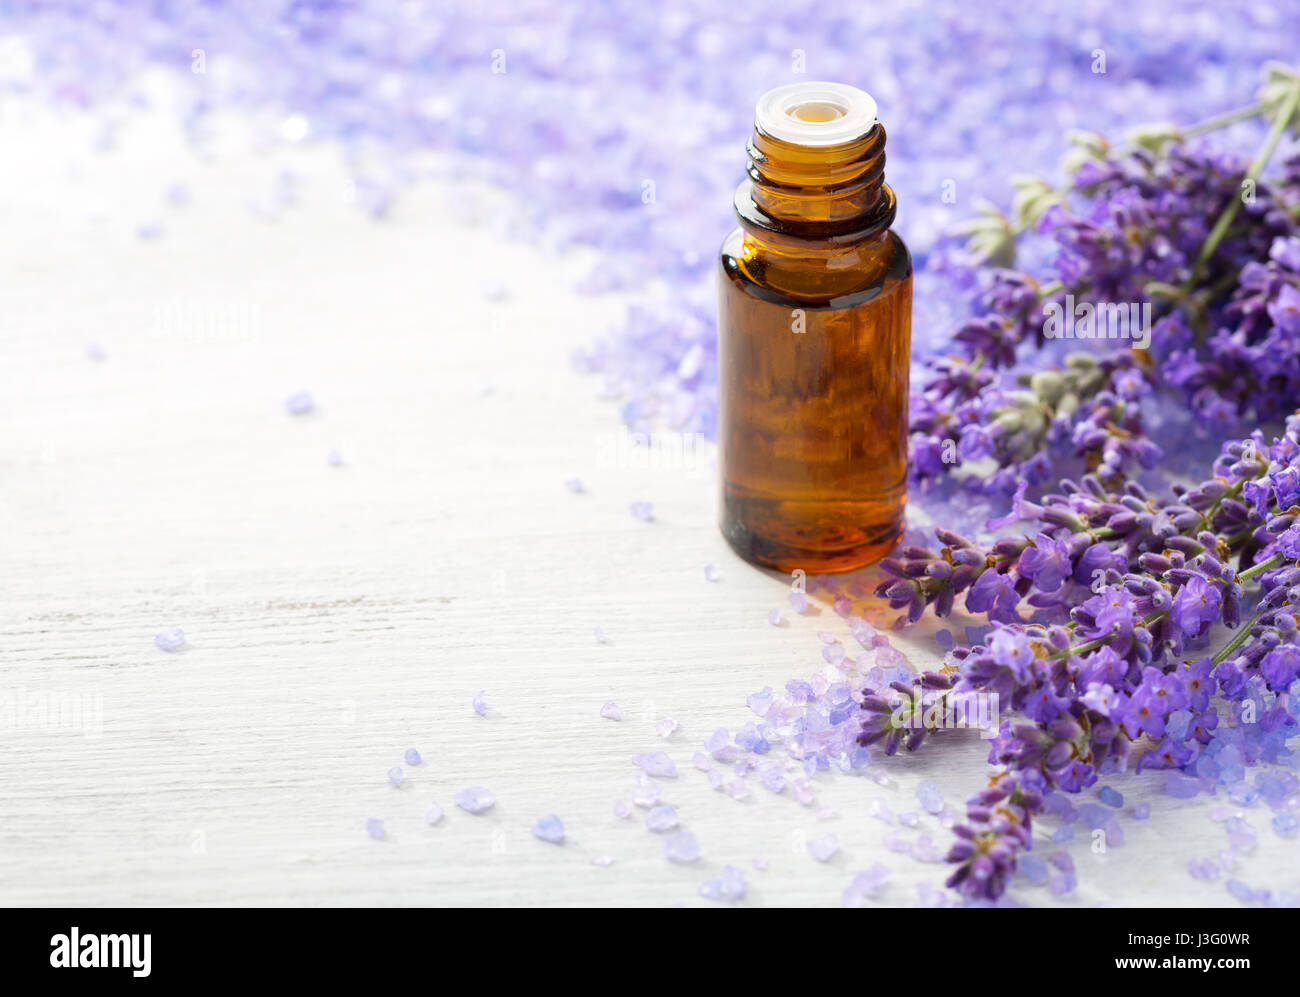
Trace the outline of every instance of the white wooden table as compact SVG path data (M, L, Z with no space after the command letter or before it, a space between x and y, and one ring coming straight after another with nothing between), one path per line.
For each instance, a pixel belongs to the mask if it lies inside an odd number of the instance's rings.
M690 759L713 728L748 723L747 694L820 669L818 629L849 630L827 607L775 630L764 617L785 600L786 582L735 560L715 530L712 471L611 467L618 412L566 360L617 320L623 300L579 297L567 288L592 260L509 241L510 202L489 190L455 197L420 186L377 223L346 202L344 177L330 148L249 155L234 122L223 154L200 163L179 142L165 113L128 118L111 152L88 151L89 122L8 103L2 109L0 248L0 531L4 628L0 636L0 901L11 904L703 905L696 887L729 862L747 871L749 905L836 905L853 872L882 861L895 872L881 903L914 904L916 882L939 882L946 870L885 851L886 825L867 816L871 799L884 796L894 811L916 810L915 784L932 779L956 805L989 774L978 736L951 734L942 750L888 761L890 786L838 775L818 776L819 803L838 812L833 819L759 788L743 803L711 790ZM1214 800L1179 803L1160 794L1161 774L1111 780L1133 801L1155 799L1150 821L1123 820L1129 843L1100 856L1074 843L1081 889L1067 904L1232 904L1222 885L1192 882L1185 862L1227 846L1223 828L1203 816ZM664 749L682 773L663 790L705 853L692 867L666 863L660 838L611 810L636 784L632 754ZM1300 888L1294 845L1277 838L1255 809L1260 845L1238 873L1253 885ZM299 174L301 205L269 220L248 207L284 168ZM490 787L499 802L483 817L457 811L451 795L468 784ZM531 821L552 812L563 817L569 838L560 848L531 837ZM825 865L805 853L806 838L837 833L842 851ZM409 746L424 754L397 789L385 777ZM154 634L179 625L189 640L180 654L155 648ZM288 415L284 399L302 389L317 399L312 415ZM172 207L163 194L178 181L192 192L189 205ZM654 502L655 523L629 515L634 500ZM1025 903L1052 902L1042 887L1013 891ZM682 726L666 743L654 724L671 715ZM386 840L366 836L367 817L386 820ZM508 299L488 303L482 289L496 278ZM622 705L621 723L598 716L607 699ZM435 828L423 819L432 800L448 812ZM948 834L929 817L922 828L946 848ZM924 666L934 645L916 642L911 660ZM481 688L489 707L482 718L469 705ZM590 493L565 491L576 474Z

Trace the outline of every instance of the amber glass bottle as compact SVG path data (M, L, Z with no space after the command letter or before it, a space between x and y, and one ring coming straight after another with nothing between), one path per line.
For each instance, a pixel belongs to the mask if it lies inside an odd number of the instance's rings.
M787 571L823 572L848 570L876 561L892 547L901 533L905 506L912 264L906 245L890 229L896 210L894 192L883 182L885 131L876 120L876 103L861 90L838 84L809 82L777 88L760 99L749 154L748 178L734 196L739 226L722 244L719 321L719 438L722 494L721 531L746 560Z

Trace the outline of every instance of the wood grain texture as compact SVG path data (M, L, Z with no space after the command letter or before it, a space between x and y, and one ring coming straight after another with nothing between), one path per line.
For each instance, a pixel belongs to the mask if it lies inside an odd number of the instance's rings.
M818 805L835 808L832 820L758 787L744 803L711 791L689 760L713 728L744 725L747 694L820 669L818 629L849 630L827 607L772 629L765 614L785 601L786 582L735 560L715 532L712 470L633 468L611 459L618 414L565 359L618 319L623 301L580 297L568 289L594 258L513 242L511 205L494 192L422 185L375 223L344 201L344 178L330 149L247 155L231 123L228 153L200 162L184 150L161 114L130 120L110 153L87 153L88 122L11 104L4 108L4 184L0 387L0 524L4 625L0 640L0 901L7 904L696 905L698 884L729 862L747 869L750 905L835 905L854 871L882 861L895 871L881 903L913 904L916 882L939 882L944 870L886 851L888 827L866 815L873 797L910 811L917 782L931 779L956 803L988 777L980 738L955 732L941 750L889 761L890 785L835 775L818 776ZM1185 862L1226 846L1223 829L1203 816L1212 801L1177 802L1160 795L1158 773L1114 780L1131 801L1154 798L1151 821L1124 820L1129 842L1100 856L1075 842L1081 889L1068 903L1214 905L1231 901L1221 885L1190 881ZM663 790L705 851L694 867L667 864L659 838L611 811L635 786L634 752L667 749L681 772ZM1254 812L1261 843L1239 872L1251 884L1298 888L1296 853ZM268 220L246 205L285 168L300 176L301 205ZM498 806L479 818L455 810L451 794L474 783L494 790ZM561 848L531 838L530 822L554 811L569 829ZM807 856L806 838L837 833L841 853L825 865ZM412 745L425 757L397 790L384 777ZM155 648L155 633L183 626L190 646L176 655ZM311 416L286 415L284 398L306 388L319 402ZM189 206L167 207L162 191L179 179L193 190ZM628 513L633 500L654 501L656 522L640 523ZM371 815L388 821L388 840L371 841L362 825ZM666 715L682 725L666 743L653 730ZM917 666L933 658L919 638L905 645ZM488 303L481 288L500 279L510 297ZM625 711L618 724L597 715L610 698ZM432 800L448 811L436 828L422 818ZM52 703L84 711L58 720L39 709ZM1025 903L1051 902L1042 888L1015 891ZM589 483L585 496L564 490L570 474ZM947 833L928 817L923 830L945 846ZM160 237L139 239L139 224L157 220ZM469 704L480 688L490 707L483 718ZM103 344L102 362L84 355L89 341ZM723 573L715 585L702 578L710 561Z

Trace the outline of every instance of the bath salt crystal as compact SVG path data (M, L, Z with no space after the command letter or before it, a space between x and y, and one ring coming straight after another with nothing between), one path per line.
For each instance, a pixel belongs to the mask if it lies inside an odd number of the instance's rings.
M891 876L890 872L884 865L877 863L867 869L857 873L843 892L843 902L845 907L857 907L880 892L887 884Z
M661 751L639 753L633 756L633 763L640 767L649 775L664 778L676 778L678 773L674 763L668 755Z
M617 800L614 804L613 809L615 816L620 819L629 819L632 813L632 806L626 800Z
M637 501L630 504L630 511L634 518L644 522L650 522L654 520L653 504L646 501Z
M565 480L565 486L571 493L578 494L582 494L586 492L586 486L580 478L572 477Z
M734 800L743 800L749 798L751 794L747 783L743 780L736 779L727 783L727 792Z
M808 840L807 847L809 854L819 862L827 862L839 851L838 835L831 833L826 835Z
M552 814L538 818L533 824L531 830L534 836L544 841L555 844L559 844L563 842L565 835L564 825L557 815Z
M414 748L408 748L404 754L404 759L408 765L417 765L421 763L422 759L418 750Z
M709 582L718 582L720 579L720 572L714 564L706 564L703 570L705 580Z
M784 621L780 614L779 610L774 608L770 610L767 616L767 621L771 626L778 627L782 625Z
M791 592L789 599L789 603L796 613L803 614L808 610L808 602L805 594L801 592Z
M667 859L672 862L682 864L689 864L697 860L701 855L700 847L697 840L693 834L682 830L667 837L664 843L664 852Z
M674 808L667 805L661 805L650 809L645 818L645 826L647 830L658 833L676 829L679 825L679 819Z
M436 825L441 822L445 815L442 807L434 801L428 808L425 815L425 820L428 825Z
M743 899L747 891L747 886L743 871L736 866L724 865L721 878L722 894L726 899L737 900Z
M593 855L590 860L591 864L601 867L607 867L613 864L614 860L612 856L605 855Z
M1113 808L1119 808L1123 806L1124 798L1120 793L1109 786L1103 786L1099 791L1098 796L1099 800L1104 804Z
M185 634L181 628L177 627L165 630L157 634L154 639L156 646L163 650L171 652L181 649L185 644Z
M487 706L485 700L485 690L480 690L474 696L471 703L473 711L480 716L486 716Z
M610 641L606 633L602 627L596 626L593 630L593 636L596 642L603 645L610 643Z
M365 825L367 834L375 839L383 839L386 835L386 828L383 820L375 818L368 818Z
M656 733L662 738L669 738L678 728L678 724L676 720L669 717L659 721L656 726Z
M308 414L314 410L315 404L313 396L308 391L299 391L286 398L285 407L288 413L297 416Z
M631 800L636 806L644 809L654 806L659 800L662 794L661 787L652 779L642 776Z
M395 786L399 786L403 783L404 779L403 771L400 767L394 766L388 770L387 777L390 783Z
M600 708L600 716L615 721L622 721L622 713L618 704L613 701L608 701Z
M471 814L481 814L492 808L495 803L495 798L489 790L483 787L473 786L458 791L454 797L454 801L459 808Z

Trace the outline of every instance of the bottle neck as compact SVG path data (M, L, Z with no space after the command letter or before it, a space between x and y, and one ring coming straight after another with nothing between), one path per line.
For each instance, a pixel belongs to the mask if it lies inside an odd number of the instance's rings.
M867 237L890 226L896 209L893 191L884 183L885 129L877 122L866 135L842 144L826 146L804 146L777 139L756 128L748 144L748 179L736 193L736 211L742 226L760 240L769 233L819 240Z
M884 183L885 129L877 122L865 135L837 145L800 145L772 137L757 126L748 145L748 177L737 189L734 208L744 235L744 260L742 264L758 282L789 293L839 293L861 281L896 215L894 192Z

